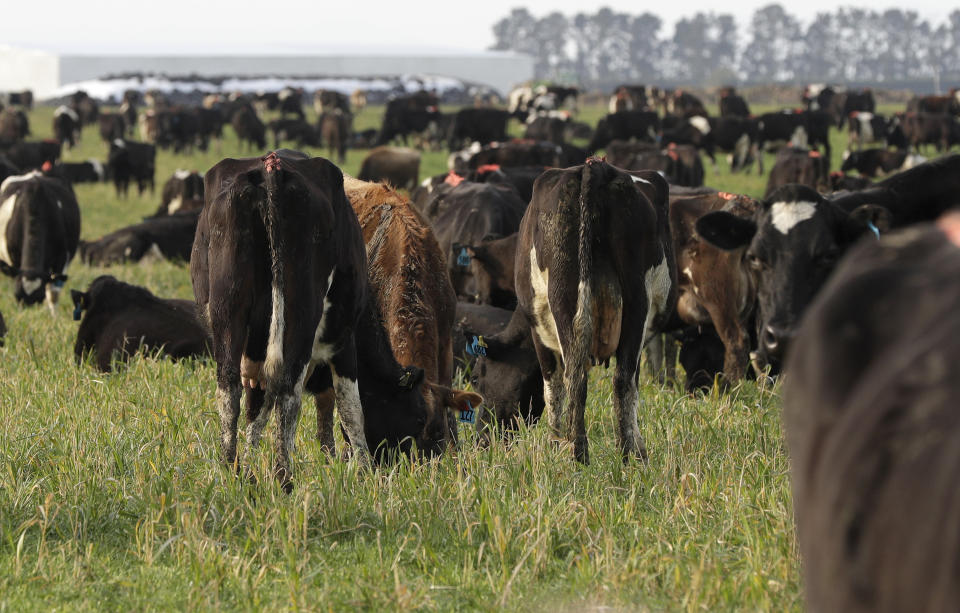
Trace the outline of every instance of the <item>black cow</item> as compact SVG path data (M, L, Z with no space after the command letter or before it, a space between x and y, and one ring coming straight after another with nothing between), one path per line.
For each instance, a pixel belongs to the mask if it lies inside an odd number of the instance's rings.
M635 139L652 143L657 142L657 135L661 127L660 120L656 112L636 110L609 114L600 119L593 136L587 147L588 152L592 153L604 147L613 140L626 140Z
M719 109L721 117L736 117L747 118L751 116L749 106L743 97L737 94L734 87L729 86L721 89L719 95Z
M700 99L688 92L679 89L677 90L664 92L662 99L662 105L665 114L680 117L689 117L697 115L707 117L707 112L705 106Z
M507 123L511 115L505 110L485 108L464 108L457 111L450 124L447 142L448 150L453 151L471 142L478 142L482 145L507 140Z
M515 255L518 235L514 233L504 237L486 236L481 242L469 245L454 243L451 250L458 268L469 268L474 280L476 291L474 298L475 302L514 310L516 306L515 273Z
M105 180L106 174L105 168L103 164L97 160L91 159L85 162L57 162L53 167L51 173L67 180L72 184L83 183L97 183Z
M151 260L162 259L185 262L189 260L199 217L199 211L190 211L166 216L149 218L140 223L114 231L94 241L80 241L79 254L81 261L91 265L106 266L128 262L138 262L146 258Z
M439 103L436 95L422 91L389 100L385 108L382 126L376 141L377 146L389 143L395 138L400 137L405 145L409 134L422 132L428 128L432 122L436 122L440 113L437 108Z
M59 141L53 140L46 140L42 141L27 141L19 142L9 147L3 152L9 161L23 172L42 168L47 164L53 165L61 157L61 145Z
M317 395L333 388L342 424L357 457L365 465L370 459L368 444L398 445L423 431L427 412L419 386L424 373L398 367L372 305L367 277L365 247L357 217L345 195L342 172L329 161L282 149L260 158L222 160L205 174L205 201L191 257L191 273L196 300L209 319L217 368L217 408L220 416L222 460L230 466L235 463L241 387L248 387L247 445L257 447L272 408L276 407L278 419L275 475L288 491L292 487L290 458L295 437L302 385ZM357 380L363 366L372 372L366 395L387 400L375 406L372 399L362 405ZM403 389L416 396L407 411L400 406ZM377 375L396 375L385 389L375 384Z
M8 146L21 141L31 134L28 117L22 110L10 108L7 108L0 112L0 146Z
M417 184L419 176L420 158L420 153L412 149L400 147L380 146L370 151L362 162L357 178L363 181L378 182L385 182L395 187L406 189L413 189Z
M886 142L888 136L889 122L887 118L882 115L869 112L859 112L855 111L849 115L848 147L861 149L865 144Z
M891 151L887 149L874 148L860 151L844 151L843 161L841 171L855 170L863 176L876 178L882 174L887 174L898 171L907 170L927 160L923 157L911 154L907 150Z
M532 195L533 185L536 179L547 168L543 166L502 167L498 165L485 165L472 170L465 176L466 180L481 183L503 183L512 185L517 191L522 201L529 202Z
M75 146L79 139L81 124L80 126L79 117L75 111L64 105L62 105L55 110L53 120L53 132L54 138L66 146L68 150Z
M240 141L241 145L246 144L247 150L256 149L264 149L266 146L266 129L263 123L257 115L252 106L248 105L242 105L235 110L231 118L231 124Z
M675 302L676 280L668 218L668 185L654 172L627 173L595 158L578 167L548 170L536 181L533 198L521 224L516 264L518 310L532 328L534 344L543 375L545 403L551 429L561 437L566 429L573 444L574 458L585 463L589 460L584 415L587 392L587 373L591 364L618 358L613 382L618 446L624 458L647 456L637 422L639 356L646 341L661 329ZM487 342L490 351L501 351L495 336ZM565 396L569 418L567 428L563 423Z
M101 113L98 118L99 135L104 143L111 143L119 139L124 139L127 134L127 120L123 114L119 113Z
M15 296L18 302L28 305L37 304L46 299L47 306L53 311L67 276L66 270L77 249L80 230L80 213L78 204L70 184L61 178L45 176L38 171L24 175L8 177L0 187L0 272L15 278Z
M867 177L850 175L840 171L834 171L830 173L824 186L826 193L845 191L857 191L865 189L873 185L873 181Z
M680 118L669 116L662 121L662 131L659 142L678 145L688 145L704 151L708 156L716 170L715 149L711 123L707 117L697 115L686 118Z
M919 226L861 245L848 254L808 311L787 361L783 413L784 429L790 460L794 512L808 610L883 613L902 611L954 611L960 609L960 534L952 529L959 511L955 484L960 465L960 416L956 401L960 388L956 365L960 362L960 285L960 224L955 215L934 225Z
M810 111L800 112L787 111L775 113L768 113L761 115L758 121L758 148L762 153L769 144L786 143L799 148L812 148L823 147L823 154L827 161L828 167L831 154L831 148L829 138L829 129L831 121L829 114L822 111ZM759 173L763 173L762 155L758 159Z
M717 118L711 117L709 119L713 143L716 149L729 154L728 161L732 172L746 169L756 159L760 158L758 143L759 135L759 128L757 119L737 117L723 117Z
M128 192L130 180L136 181L139 195L148 187L153 194L155 188L155 171L156 147L151 144L134 142L121 139L117 139L111 143L107 163L109 173L113 180L118 196L125 198Z
M157 352L174 359L180 359L210 355L210 336L197 312L197 305L194 301L158 298L146 289L119 281L111 276L100 276L93 281L85 292L71 290L75 320L81 320L74 348L75 359L79 365L89 353L100 371L111 372L114 360L127 360L143 348L150 354Z
M945 113L921 113L897 113L891 120L888 131L887 140L887 145L912 150L919 151L922 145L935 145L937 151L947 151L951 145L958 141L957 124L954 117Z
M165 182L162 191L162 197L160 206L154 215L156 217L173 214L178 212L196 210L202 208L204 197L204 190L203 175L195 171L179 169Z
M288 113L295 115L301 120L305 119L305 114L303 108L303 90L286 87L277 93L278 107L282 118Z
M288 119L282 118L270 122L267 127L273 134L275 148L279 148L281 141L291 141L302 147L312 146L313 147L319 146L320 140L317 128L310 124L304 119L300 118Z
M705 240L722 249L733 250L747 246L746 262L753 270L757 282L759 346L754 356L756 365L761 369L766 365L778 367L807 305L833 270L838 260L851 245L866 234L872 241L874 234L889 227L890 214L882 207L869 204L858 207L851 212L826 199L810 186L788 185L777 189L763 202L752 219L739 217L725 211L715 211L700 217L696 223L696 231Z

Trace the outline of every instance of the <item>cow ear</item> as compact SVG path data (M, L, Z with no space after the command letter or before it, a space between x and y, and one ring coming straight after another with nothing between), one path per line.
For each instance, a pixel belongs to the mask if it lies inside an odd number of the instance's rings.
M453 389L446 389L443 396L444 400L444 405L448 408L458 413L470 411L474 411L483 403L483 397L478 393L463 390Z
M866 233L873 234L878 240L881 234L889 232L891 225L892 218L889 210L882 206L870 204L864 204L854 209L847 217L846 230L850 240L856 240Z
M757 229L755 222L751 220L742 218L724 211L714 211L701 216L696 223L696 231L704 240L717 247L724 250L734 250L749 245Z

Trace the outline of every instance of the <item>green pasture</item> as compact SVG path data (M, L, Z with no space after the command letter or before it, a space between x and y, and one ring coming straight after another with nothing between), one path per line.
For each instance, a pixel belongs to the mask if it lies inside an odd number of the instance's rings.
M592 371L587 417L592 463L581 467L550 440L545 423L519 432L511 441L482 449L467 429L460 452L429 462L405 462L366 473L350 462L326 459L316 443L313 401L306 398L295 458L296 486L287 496L271 481L272 440L254 453L255 487L218 465L218 422L214 407L214 364L206 361L175 363L142 355L108 376L73 360L76 325L67 291L54 317L44 308L23 309L14 303L11 281L0 281L0 308L10 329L0 364L0 611L304 610L713 611L797 611L802 605L786 456L781 428L779 388L743 382L724 395L687 396L678 385L660 386L645 376L641 379L641 429L650 453L649 464L622 464L614 446L611 369ZM230 128L220 150L183 156L158 153L157 193L118 200L110 184L76 186L82 214L82 236L90 240L154 212L162 183L177 168L205 170L224 156L244 157ZM167 297L192 298L188 268L166 262L93 269L74 261L66 288L84 288L98 275L108 273ZM730 174L723 159L717 175L707 165L708 184L727 191L762 195L765 177ZM67 160L105 159L106 147L89 126L79 147L65 155ZM52 108L39 108L31 113L34 138L50 136ZM423 154L421 177L446 171L446 151ZM366 108L356 119L357 129L377 125L382 108ZM350 151L344 171L355 174L365 151ZM603 112L601 108L585 108L580 117L592 125ZM835 135L835 169L846 137Z

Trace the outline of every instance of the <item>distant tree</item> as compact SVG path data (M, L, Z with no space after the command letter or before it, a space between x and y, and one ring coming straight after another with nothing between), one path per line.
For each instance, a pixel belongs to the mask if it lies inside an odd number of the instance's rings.
M747 81L762 82L790 81L794 79L802 69L802 57L805 44L801 27L799 21L778 4L771 4L755 10L749 26L750 39L743 51L740 62L740 72Z
M676 77L694 83L704 83L715 73L723 72L728 73L736 67L737 37L737 27L732 15L708 13L697 13L692 17L679 20L676 25L671 47L673 63L672 68L677 72Z

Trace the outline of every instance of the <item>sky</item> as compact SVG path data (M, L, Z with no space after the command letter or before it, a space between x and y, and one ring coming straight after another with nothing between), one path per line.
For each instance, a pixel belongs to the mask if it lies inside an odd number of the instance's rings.
M404 0L367 2L287 0L275 3L244 0L168 0L146 3L117 3L113 0L47 0L40 5L29 2L5 3L4 23L18 25L6 29L0 43L64 53L118 53L122 54L187 53L355 53L478 52L493 44L492 25L519 5L539 17L555 10L570 15L580 12L594 12L601 6L636 14L648 11L659 15L666 22L665 33L672 34L672 25L677 19L701 11L732 12L743 31L753 11L770 1L738 2L719 5L713 0L688 0L663 4L621 0L592 3L570 0L492 0L433 3ZM877 10L905 6L937 24L943 21L950 12L960 7L943 0L916 0L893 2L875 0L853 4ZM830 0L806 0L802 3L782 2L791 13L808 22L817 12L834 10L838 4Z

